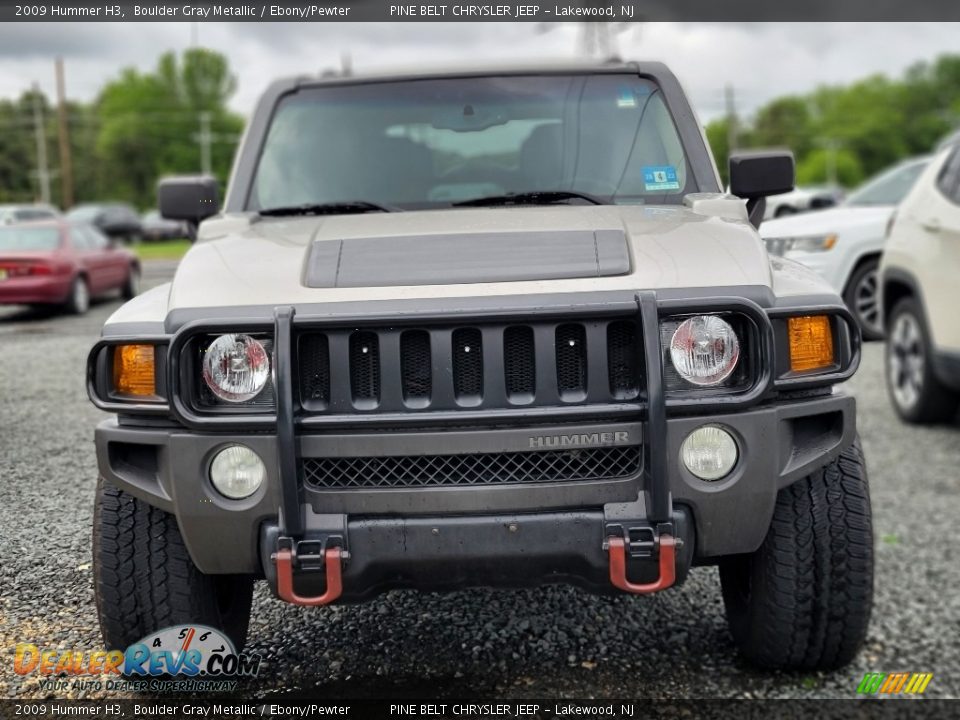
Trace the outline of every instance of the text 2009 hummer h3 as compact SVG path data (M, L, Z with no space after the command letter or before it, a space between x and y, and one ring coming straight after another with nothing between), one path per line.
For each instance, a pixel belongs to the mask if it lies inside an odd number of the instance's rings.
M864 639L872 597L872 536L866 474L855 427L855 400L834 389L858 367L860 338L849 312L826 284L797 264L769 257L754 227L765 197L793 187L793 160L787 152L741 155L731 159L731 195L724 194L700 126L674 76L660 64L625 65L289 80L272 84L257 107L240 148L222 211L209 178L180 178L160 184L160 205L165 216L205 222L171 283L142 294L111 316L89 358L88 387L95 405L117 414L95 431L100 474L94 534L95 585L104 642L120 648L163 626L197 621L223 629L240 646L245 640L253 581L261 577L284 600L309 606L363 600L393 587L437 590L566 582L597 592L646 594L680 584L692 566L718 565L731 632L747 658L765 666L823 668L848 662Z

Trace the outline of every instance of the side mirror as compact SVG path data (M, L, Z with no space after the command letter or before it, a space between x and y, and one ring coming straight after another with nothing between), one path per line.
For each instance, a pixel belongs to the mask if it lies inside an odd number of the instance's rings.
M766 204L764 199L768 196L781 194L794 190L795 180L795 170L793 153L789 151L752 151L732 153L729 158L730 193L747 200L747 209L751 223L757 228L761 224Z
M158 203L161 216L167 219L187 221L197 223L219 212L219 203L217 181L211 176L177 176L162 179L158 186Z

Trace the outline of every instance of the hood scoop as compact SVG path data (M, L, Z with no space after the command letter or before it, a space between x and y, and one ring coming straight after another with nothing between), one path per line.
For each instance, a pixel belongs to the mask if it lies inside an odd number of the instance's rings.
M362 238L313 241L306 259L305 285L312 288L332 288L437 285L607 277L628 274L631 269L626 237L621 229L591 231L583 230L459 234Z

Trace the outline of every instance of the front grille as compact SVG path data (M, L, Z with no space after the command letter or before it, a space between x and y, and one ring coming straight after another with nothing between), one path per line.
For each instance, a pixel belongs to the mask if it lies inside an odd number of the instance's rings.
M639 445L613 447L548 451L372 457L309 458L302 461L303 478L306 483L316 488L396 488L463 485L489 485L575 481L591 481L634 477L641 470L641 454Z
M532 320L526 323L484 322L463 326L439 325L361 328L302 329L297 336L297 368L300 399L306 414L390 413L475 410L500 410L571 405L601 405L634 400L643 393L641 334L636 320L615 318L570 321Z

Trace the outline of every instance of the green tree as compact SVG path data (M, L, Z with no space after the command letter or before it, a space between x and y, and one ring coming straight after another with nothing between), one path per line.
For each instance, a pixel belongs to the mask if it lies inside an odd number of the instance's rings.
M835 175L838 183L843 186L849 187L859 184L864 178L863 170L856 155L848 150L839 149L831 153L828 149L820 148L806 154L796 168L797 185L825 185L830 181L831 169L831 163L833 166L832 171Z
M200 135L206 121L213 139L210 146L211 170L223 185L226 181L234 149L243 125L243 120L228 110L226 104L237 86L224 56L208 50L191 49L178 58L173 52L162 55L154 72L144 74L132 69L125 69L119 77L104 87L97 101L99 124L97 150L101 160L98 186L116 198L128 200L143 208L155 204L155 187L158 179L166 174L200 172L202 159Z

